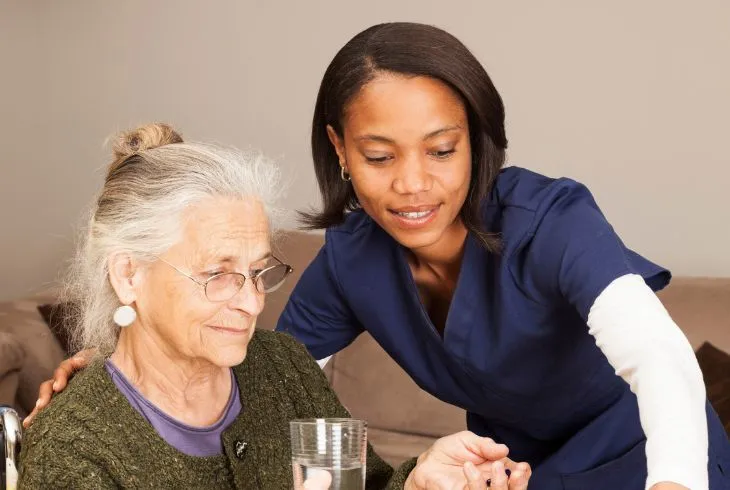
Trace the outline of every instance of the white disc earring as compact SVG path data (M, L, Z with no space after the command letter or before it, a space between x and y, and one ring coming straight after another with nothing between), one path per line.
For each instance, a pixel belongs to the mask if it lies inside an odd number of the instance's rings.
M121 327L127 327L135 321L137 314L133 307L128 305L124 305L117 308L114 313L113 319L116 324Z

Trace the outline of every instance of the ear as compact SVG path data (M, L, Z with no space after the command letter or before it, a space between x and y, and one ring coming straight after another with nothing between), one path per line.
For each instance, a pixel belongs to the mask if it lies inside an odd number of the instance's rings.
M137 261L126 253L114 253L109 256L107 266L108 264L110 282L118 297L120 302L124 305L128 305L134 303L137 298L137 292L141 277L141 271Z
M343 138L340 137L335 130L331 125L327 125L326 129L329 139L335 150L338 156L340 164L347 172L347 162Z

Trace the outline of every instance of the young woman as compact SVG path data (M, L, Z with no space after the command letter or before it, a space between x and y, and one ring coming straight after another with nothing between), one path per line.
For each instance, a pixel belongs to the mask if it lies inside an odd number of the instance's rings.
M730 488L730 444L705 395L702 377L689 343L653 293L669 283L670 273L628 249L614 232L585 187L569 179L551 179L520 168L503 168L506 145L503 102L483 67L456 38L437 28L418 24L398 23L374 26L357 35L338 52L325 73L316 103L312 133L313 158L324 206L320 213L305 215L309 226L328 229L324 247L299 281L277 327L294 335L319 360L345 347L362 332L367 330L421 387L442 400L466 409L468 429L508 445L511 458L532 464L534 489L681 489Z

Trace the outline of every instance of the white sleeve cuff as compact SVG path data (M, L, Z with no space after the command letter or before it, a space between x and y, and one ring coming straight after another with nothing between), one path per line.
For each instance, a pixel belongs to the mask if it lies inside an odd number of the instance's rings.
M332 356L328 356L324 358L316 361L322 369L323 369Z

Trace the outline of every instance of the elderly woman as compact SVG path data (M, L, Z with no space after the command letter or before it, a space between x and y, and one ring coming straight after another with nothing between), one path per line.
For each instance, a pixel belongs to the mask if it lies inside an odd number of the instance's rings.
M201 144L186 144L171 127L157 123L123 134L115 146L115 157L90 219L85 243L78 256L70 284L71 295L80 307L75 335L81 347L95 349L98 356L37 418L27 432L21 460L20 486L31 488L161 488L286 488L292 485L288 421L306 417L348 417L313 358L288 335L254 329L266 295L280 286L292 269L271 253L269 216L277 184L277 171L260 158ZM420 488L440 481L438 485L474 489L486 488L486 478L492 478L492 488L525 489L530 471L507 460L505 447L467 432L441 439L417 461L408 462L395 472L369 448L367 467L367 488ZM310 480L307 488L327 488L326 476L320 484ZM504 464L514 471L509 479Z

